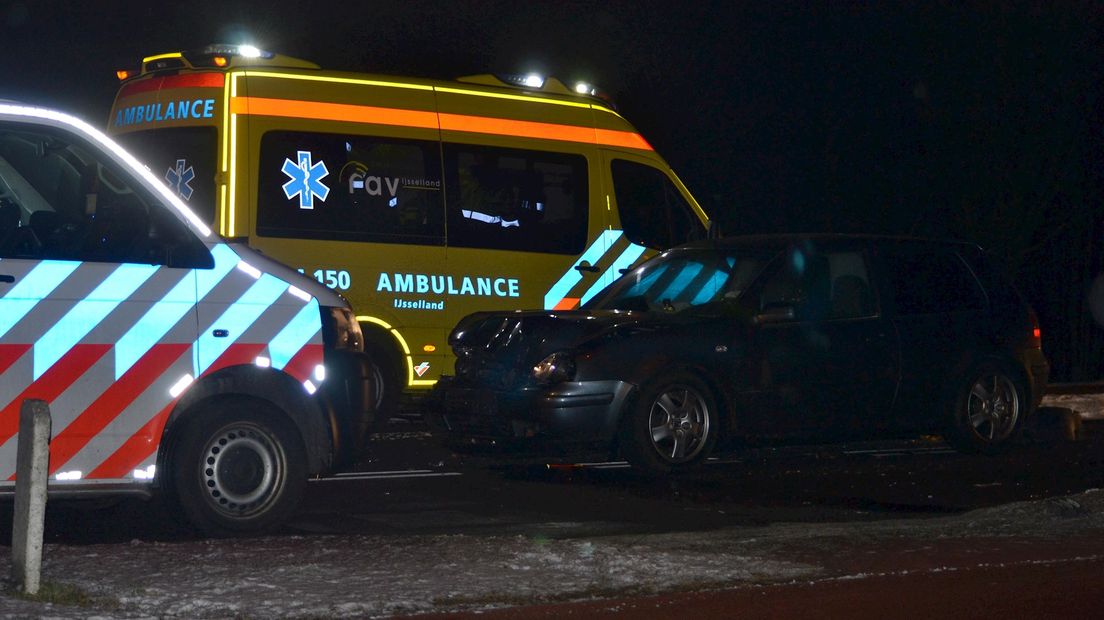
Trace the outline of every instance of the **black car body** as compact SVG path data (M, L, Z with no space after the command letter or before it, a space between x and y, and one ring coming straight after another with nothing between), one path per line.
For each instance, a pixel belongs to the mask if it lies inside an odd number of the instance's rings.
M460 321L449 338L458 358L455 375L440 381L431 418L452 443L514 445L548 458L575 458L581 453L622 454L635 465L661 473L693 465L706 457L718 440L829 440L941 433L960 449L995 452L1012 440L1042 396L1049 368L1041 349L1038 324L1030 307L978 246L965 243L867 236L794 235L747 237L695 242L670 250L632 270L576 311L530 311L473 314Z

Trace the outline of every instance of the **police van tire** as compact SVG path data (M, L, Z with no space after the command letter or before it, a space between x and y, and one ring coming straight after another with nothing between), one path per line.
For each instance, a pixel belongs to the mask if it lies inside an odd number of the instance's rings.
M225 537L264 533L280 526L296 509L306 485L306 458L302 440L294 426L279 412L257 400L243 398L218 401L207 410L186 423L173 459L173 488L182 509L190 522L208 536Z

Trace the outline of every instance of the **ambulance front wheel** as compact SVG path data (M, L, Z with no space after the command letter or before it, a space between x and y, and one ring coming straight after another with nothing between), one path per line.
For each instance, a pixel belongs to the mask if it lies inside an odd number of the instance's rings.
M190 522L207 535L219 537L264 533L281 525L296 510L306 484L305 450L299 434L282 413L261 402L249 399L231 399L218 402L186 424L173 463L174 486L182 509Z
M370 340L365 343L365 351L373 361L372 376L372 386L375 397L375 422L376 426L385 424L398 413L400 396L403 388L403 375L402 356L392 347Z

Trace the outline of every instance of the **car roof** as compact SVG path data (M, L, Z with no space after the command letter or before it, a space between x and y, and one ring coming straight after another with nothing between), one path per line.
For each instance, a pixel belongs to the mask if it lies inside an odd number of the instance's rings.
M733 249L747 247L768 247L789 245L799 242L861 242L870 244L887 245L942 246L949 248L980 250L978 245L967 241L951 239L940 239L906 236L866 234L818 233L783 233L777 234L741 235L728 236L713 240L702 240L691 242L678 247L690 249Z

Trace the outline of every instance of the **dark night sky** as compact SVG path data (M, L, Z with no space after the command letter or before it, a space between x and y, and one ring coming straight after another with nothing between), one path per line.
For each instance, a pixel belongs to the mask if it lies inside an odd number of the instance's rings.
M1094 342L1081 356L1104 358L1104 330L1085 318L1088 283L1101 271L1104 204L1104 11L1090 3L986 3L964 7L926 3L775 3L613 1L301 2L297 3L0 0L1 96L62 106L102 125L115 90L114 69L135 64L144 55L220 42L253 42L260 47L312 60L327 68L448 78L470 73L539 71L567 79L587 79L612 94L622 113L657 147L726 232L805 230L862 231L954 236L978 241L1009 259L1050 332L1068 343ZM1104 361L1056 363L1069 376L1104 377ZM1048 288L1061 273L1069 277L1059 293Z

